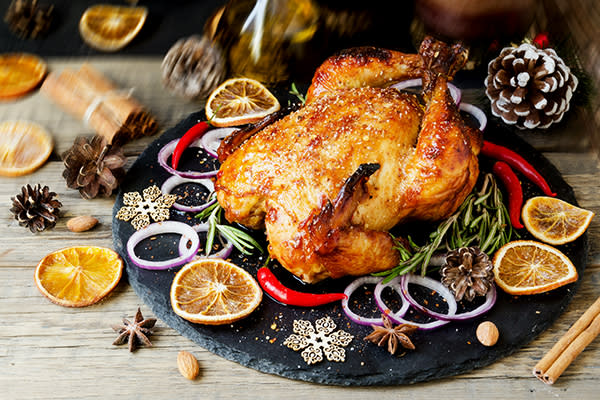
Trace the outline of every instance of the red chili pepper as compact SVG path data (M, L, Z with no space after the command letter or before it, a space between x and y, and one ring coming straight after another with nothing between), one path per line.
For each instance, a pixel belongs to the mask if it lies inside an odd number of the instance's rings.
M267 293L276 300L288 305L308 307L318 306L347 298L347 296L343 293L315 294L295 291L284 286L267 267L261 267L257 273L258 282Z
M493 171L502 181L508 193L509 199L509 214L511 222L514 228L521 229L525 226L521 225L520 219L521 210L523 203L523 195L522 188L517 176L507 163L498 160L493 167Z
M538 186L542 190L545 195L554 197L557 193L552 192L548 184L541 174L535 170L533 166L517 153L505 147L486 141L485 140L481 151L483 155L499 160L503 161L520 172L532 182Z
M202 121L191 127L179 140L173 152L172 157L172 168L177 169L178 164L182 154L187 147L192 143L199 138L210 128L210 124L206 121Z

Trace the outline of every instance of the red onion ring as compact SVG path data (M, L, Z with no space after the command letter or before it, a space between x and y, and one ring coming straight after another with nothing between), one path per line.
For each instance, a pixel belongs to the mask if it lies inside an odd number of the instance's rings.
M409 274L401 277L400 283L401 287L401 292L405 301L420 311L422 306L412 299L412 296L407 296L408 292L407 287L409 279L410 280L409 276L430 280L424 283L429 283L429 281L436 283L443 287L448 293L454 302L449 301L449 314L452 314L456 312L456 302L452 294L441 283L430 278L426 278L415 275ZM437 319L433 321L425 323L421 323L409 320L400 315L392 314L389 317L391 321L397 324L410 324L422 330L431 330L447 324L451 321ZM417 279L417 284L420 284L421 280ZM425 284L424 286L431 288L429 285ZM451 307L453 303L455 307ZM414 301L409 301L409 298ZM442 294L439 290L438 293ZM435 285L436 289L437 285Z
M453 306L449 303L449 313L445 314L436 312L427 308L423 305L419 303L412 297L408 291L408 283L418 284L429 288L436 291L446 299L447 299L446 294L441 293L438 289L423 283L420 279L426 279L435 282L435 287L438 287L441 283L430 278L418 276L416 280L414 275L401 282L402 292L407 302L423 313L440 320L447 321L462 321L477 317L485 313L491 309L496 302L497 294L495 285L492 285L486 296L484 303L470 311L458 314L454 310L454 314L450 312ZM457 304L452 294L446 287L442 285L449 292L454 304Z
M484 112L479 108L469 103L461 103L459 107L460 110L468 113L472 115L480 123L479 130L483 132L487 124L487 118Z
M207 188L209 192L214 191L214 186L213 182L209 179L205 179L199 178L200 179L184 178L177 175L173 175L165 181L161 187L161 192L164 194L170 194L173 189L178 186L185 183L195 183L203 186ZM213 204L217 200L214 198L207 202L197 206L185 206L177 202L173 204L173 207L178 210L186 212L199 212L203 210Z
M217 174L217 170L207 172L193 171L180 171L176 170L169 165L168 160L169 156L172 154L178 143L179 139L174 139L168 143L159 151L158 156L158 161L161 166L172 175L177 175L184 178L191 178L195 179L202 178L209 178L214 176ZM202 147L200 138L193 142L189 147Z
M405 319L402 317L392 314L388 316L390 320L396 324L409 324L417 327L422 330L432 330L440 327L449 323L450 321L439 320L435 320L427 323L421 323Z
M227 128L223 128L213 129L205 133L200 139L201 145L205 151L213 157L218 158L217 151L221 143L222 139L228 136L239 128Z
M219 235L219 239L224 247L216 253L208 255L200 255L196 254L193 259L214 258L218 258L225 259L229 257L234 247L232 243L228 240ZM199 233L208 231L208 223L201 223L196 225L192 226L195 232ZM188 251L187 244L188 240L182 236L182 237L179 243L179 253L182 254Z
M382 312L386 315L394 314L399 317L403 317L409 309L410 305L402 293L400 284L399 284L401 277L396 277L384 285L382 279L376 286L374 292L375 299L378 306ZM383 289L389 287L398 293L402 299L402 306L397 312L393 313L389 307L384 302L381 297Z
M411 87L415 87L422 86L422 79L418 78L399 82L389 87L399 90L403 90ZM451 95L456 105L457 104L461 104L462 93L460 89L451 83L447 83Z
M129 239L126 246L128 255L132 262L139 267L151 270L163 270L179 266L188 262L193 259L199 248L200 242L197 234L193 227L182 222L170 221L162 221L164 222L153 223L142 229L133 233ZM148 237L166 233L177 233L181 234L180 244L179 249L180 253L179 257L167 260L159 261L154 261L144 260L138 257L135 253L135 246ZM185 251L182 251L181 242L185 240ZM191 245L189 249L187 247L187 241L191 241Z
M353 312L350 308L348 303L351 295L357 288L365 284L377 284L381 282L383 278L371 276L364 276L356 279L348 285L344 291L346 298L341 300L341 305L343 310L348 317L350 319L354 322L361 325L376 325L383 326L383 321L382 317L374 318L368 318L360 316Z
M442 321L449 321L451 317L455 315L457 310L457 303L453 295L448 288L438 281L431 278L413 274L405 274L400 281L401 291L404 298L412 307L425 314ZM442 296L448 305L448 312L443 314L430 310L415 300L408 290L408 284L411 283L422 286L437 292L441 296Z
M463 313L456 314L452 317L445 317L452 321L461 321L466 320L477 317L489 311L494 305L496 301L497 297L497 293L496 288L493 283L492 285L486 294L485 300L483 304L473 310Z

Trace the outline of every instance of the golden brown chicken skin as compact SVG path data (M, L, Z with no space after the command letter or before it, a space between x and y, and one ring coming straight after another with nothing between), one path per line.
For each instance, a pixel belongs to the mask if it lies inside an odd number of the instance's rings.
M313 80L306 106L254 134L223 161L215 185L218 200L225 210L227 219L253 228L266 230L270 255L292 273L307 282L315 282L329 277L336 278L346 275L362 275L391 268L400 261L387 230L408 219L435 220L447 217L457 209L474 185L478 175L477 155L481 144L480 132L467 127L462 120L447 90L447 76L437 73L426 77L428 103L422 106L416 97L390 88L363 87L374 79L378 85L382 80L377 73L378 57L372 57L365 63L366 56L358 63L329 63L337 80ZM416 64L414 55L409 56L410 64L428 65L426 56ZM404 76L407 67L402 63L396 76ZM384 56L385 70L390 74L389 58ZM393 58L398 62L403 58L400 53ZM355 68L370 69L369 74ZM436 68L429 68L421 73L429 73ZM323 66L315 77L323 75Z

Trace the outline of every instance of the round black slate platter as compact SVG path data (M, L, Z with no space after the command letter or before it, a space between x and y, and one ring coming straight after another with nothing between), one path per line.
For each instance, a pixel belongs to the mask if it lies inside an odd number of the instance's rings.
M131 263L125 251L127 240L134 231L130 224L113 218L113 237L115 248L125 260L127 276L136 293L163 322L206 349L227 359L257 370L294 379L333 385L399 385L442 378L467 372L487 365L516 351L546 329L566 308L578 286L577 282L544 294L529 296L510 296L499 290L498 301L492 310L484 316L465 322L454 322L431 332L418 332L412 337L417 349L398 356L391 356L386 350L362 340L372 329L351 323L337 304L308 309L281 305L265 295L262 304L250 317L231 325L211 327L190 323L176 315L171 308L169 298L170 285L177 270L151 271L139 268ZM307 320L313 323L323 316L330 316L338 327L354 335L354 339L346 349L346 361L342 363L325 361L309 367L299 354L281 344L292 332L293 321L299 319ZM191 115L150 144L131 167L116 199L113 215L123 206L123 193L141 190L153 184L161 185L170 175L157 164L157 153L166 143L180 136L204 116L200 112ZM573 191L550 162L525 142L504 128L491 122L486 130L486 139L509 147L526 157L545 177L561 199L576 204ZM341 291L351 280L343 279L306 287L280 267L274 266L274 271L285 284L298 290L316 292ZM576 265L580 278L583 274L587 252L587 234L572 243L559 247ZM500 341L493 347L487 348L479 344L475 336L475 328L482 320L492 320L501 332ZM231 261L243 267L255 276L257 270L264 262L264 256L246 257L234 251ZM166 237L161 246L155 246L160 240L148 244L141 252L162 247L164 252L175 249L176 238ZM541 194L536 188L523 179L525 198ZM194 220L188 216L172 211L170 218L185 221ZM490 161L482 159L482 169L489 169ZM264 242L264 234L255 231L254 236ZM526 233L521 233L521 238L529 238Z

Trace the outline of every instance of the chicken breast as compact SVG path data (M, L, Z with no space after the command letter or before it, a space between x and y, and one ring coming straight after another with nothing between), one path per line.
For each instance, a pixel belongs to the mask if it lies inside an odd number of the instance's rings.
M292 273L307 282L316 282L328 277L337 278L346 275L362 275L391 268L400 261L388 230L401 222L413 219L433 221L447 217L457 209L473 187L478 175L477 155L481 144L481 133L465 125L447 89L448 71L453 68L460 52L445 51L446 59L439 61L440 51L428 46L418 56L373 49L353 50L328 61L318 70L308 94L307 104L299 110L266 127L241 144L221 165L215 186L218 201L225 210L226 218L255 229L266 229L270 255ZM368 86L385 84L414 75L419 70L425 81L427 104L421 104L417 96L399 92L394 89ZM384 79L377 73L378 69L393 77ZM443 73L437 72L441 63L448 64Z

